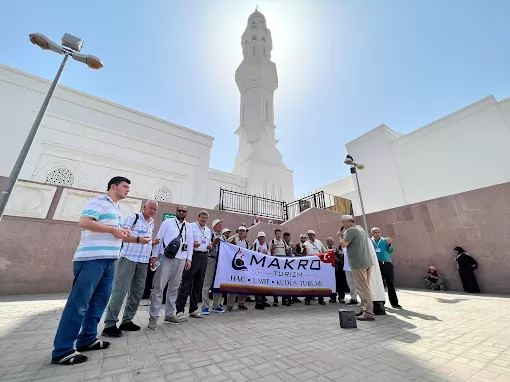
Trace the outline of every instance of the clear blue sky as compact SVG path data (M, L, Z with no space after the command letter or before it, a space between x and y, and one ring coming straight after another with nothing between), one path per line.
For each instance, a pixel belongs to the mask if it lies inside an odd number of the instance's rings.
M65 31L85 39L84 52L100 56L106 67L97 73L71 60L60 82L66 85L211 135L216 138L212 152L211 167L231 172L237 149L237 138L234 134L239 122L239 96L233 74L242 59L240 41L247 19L257 3L273 34L273 59L279 71L279 87L275 96L275 117L280 150L288 167L294 170L296 195L301 196L316 188L346 176L348 172L342 162L345 155L345 143L383 123L400 132L409 132L491 94L500 99L510 96L510 46L509 29L510 1L506 0L242 0L90 0L85 2L54 0L18 0L2 2L0 62L49 79L54 77L60 60L57 55L42 51L29 43L27 34L38 31L58 41Z

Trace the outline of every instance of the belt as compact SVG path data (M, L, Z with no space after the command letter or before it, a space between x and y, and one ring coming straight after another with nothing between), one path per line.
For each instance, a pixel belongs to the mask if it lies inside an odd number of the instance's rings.
M195 253L206 254L210 252L207 251L192 251Z
M384 265L384 264L388 263L391 264L391 262L389 261L378 261L379 263Z

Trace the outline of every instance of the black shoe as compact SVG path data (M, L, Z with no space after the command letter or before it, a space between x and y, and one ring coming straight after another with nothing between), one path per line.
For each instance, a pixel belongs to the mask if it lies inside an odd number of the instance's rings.
M255 309L260 310L264 310L265 308L263 304L256 304L255 307Z
M319 300L318 304L322 305L326 305L325 301L323 300Z
M69 365L73 365L82 363L87 361L88 357L80 353L73 350L69 352L57 357L52 358L51 364Z
M142 328L141 327L137 325L130 321L131 322L127 322L120 325L119 329L123 331L138 331Z
M351 299L347 304L347 306L355 306L359 305L359 302L356 300Z
M293 298L292 301L294 303L300 303L303 301L299 300L299 298Z
M122 333L121 329L117 328L117 326L110 326L112 327L104 328L102 335L106 337L117 338L122 337Z
M395 309L403 309L401 305L397 304L398 305L393 305L391 306Z
M271 307L271 305L269 303L265 302L264 301L261 305L265 308L266 307Z
M245 300L245 302L254 302L254 300L249 297L248 296Z
M307 300L305 301L305 305L311 305L311 302Z
M329 301L329 303L336 303L337 302L336 299L332 298L330 298Z

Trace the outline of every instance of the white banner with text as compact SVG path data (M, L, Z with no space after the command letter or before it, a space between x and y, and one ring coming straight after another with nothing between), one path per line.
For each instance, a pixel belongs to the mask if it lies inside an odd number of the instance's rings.
M269 256L253 251L242 248L226 242L221 242L218 254L217 268L213 285L213 291L217 292L241 294L289 296L301 297L306 296L329 296L336 291L334 260L334 252L328 252L312 256L296 257L281 257Z

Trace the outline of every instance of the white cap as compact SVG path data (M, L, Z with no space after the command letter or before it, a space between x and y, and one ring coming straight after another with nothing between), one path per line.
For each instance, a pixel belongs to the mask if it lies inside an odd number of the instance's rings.
M347 221L354 220L353 216L351 215L342 215L341 220L343 221Z
M231 232L231 230L227 228L224 228L221 233L224 234L227 232Z
M238 230L236 231L243 231L241 230L248 231L246 227L244 226L239 226Z
M267 235L263 232L262 231L258 232L257 238L258 237L264 237Z
M310 230L306 233L315 235L315 232L312 230Z
M213 228L219 223L223 221L224 220L219 219L215 219L212 224L212 228Z

